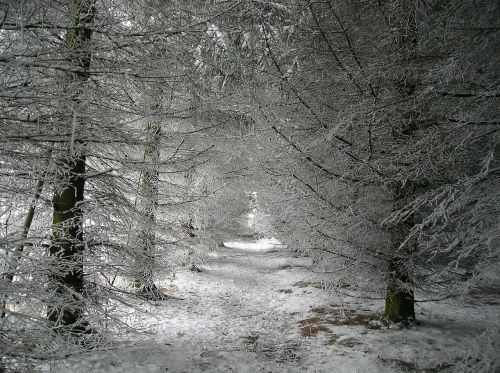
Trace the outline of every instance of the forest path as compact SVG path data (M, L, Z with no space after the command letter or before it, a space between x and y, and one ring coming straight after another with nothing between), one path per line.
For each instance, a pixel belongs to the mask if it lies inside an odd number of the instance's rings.
M166 322L157 335L162 335L162 340L173 345L176 350L180 347L183 352L177 370L170 365L170 371L263 372L281 372L304 371L302 355L305 337L301 335L299 321L310 316L309 311L316 305L324 304L329 296L322 290L308 269L310 258L285 258L283 247L267 239L255 242L242 243L238 242L226 243L226 247L220 247L209 255L209 260L202 266L203 272L199 273L190 271L179 273L169 293L186 299L175 303L174 307L161 311Z
M71 364L71 369L54 369L55 372L255 372L435 372L442 371L453 358L462 354L456 347L470 343L471 336L481 331L481 320L471 320L469 312L451 313L449 305L426 310L418 317L423 320L421 326L409 330L389 329L380 323L381 301L370 302L351 299L348 304L349 314L345 319L339 300L322 288L315 274L309 271L310 259L285 257L284 248L268 240L249 243L230 243L211 252L202 272L182 270L167 287L167 293L183 299L157 302L149 307L152 315L135 314L134 318L148 330L148 337L126 342L126 346L92 355Z

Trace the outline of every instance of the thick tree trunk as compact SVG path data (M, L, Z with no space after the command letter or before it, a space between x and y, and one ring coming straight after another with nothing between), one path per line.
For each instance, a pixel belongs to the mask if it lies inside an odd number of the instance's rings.
M411 323L415 318L413 282L408 263L409 256L415 249L416 244L414 240L406 241L414 225L414 220L411 216L392 226L390 230L391 238L391 252L392 258L389 262L389 278L385 303L385 316L392 321L397 322ZM400 14L395 26L398 31L395 35L395 47L397 52L401 57L401 64L400 68L404 73L393 88L400 97L409 98L415 95L416 88L414 63L417 44L417 28L415 15L417 3L412 0L402 0L399 9ZM401 169L402 179L395 181L392 188L394 213L404 208L415 191L415 183L411 180L405 180L405 170ZM409 123L401 123L401 128L393 131L394 141L396 145L411 141L412 129L413 124L410 118Z
M391 227L390 231L391 239L391 252L392 258L389 263L389 278L385 303L385 308L384 315L393 322L401 322L408 323L412 322L415 318L414 296L413 285L407 264L405 261L412 252L416 243L412 240L406 241L414 224L412 216L403 221L398 223ZM405 205L408 197L411 193L412 188L409 181L404 187L399 181L394 187L393 200L393 210L397 211Z
M404 264L401 262L402 258L398 259L395 259L389 264L390 276L385 303L385 308L384 315L393 322L400 322L407 323L413 321L415 318L414 295L413 289L407 287L412 285L404 269Z
M80 333L86 330L86 323L83 318L84 303L82 297L84 286L83 255L84 248L83 233L83 214L82 207L84 199L85 176L85 155L80 156L69 160L59 165L64 171L65 177L60 179L60 183L65 183L61 190L56 192L53 197L53 228L52 243L49 252L55 259L50 278L53 290L57 296L55 304L48 307L48 319L55 323L55 327L69 326L70 331Z
M91 56L90 45L92 34L92 29L86 27L93 23L95 15L94 0L74 0L70 10L74 16L73 23L76 28L68 32L66 39L70 62L81 69L69 77L69 82L73 87L71 97L74 112L72 127L73 134L69 144L65 145L61 151L61 155L56 162L58 177L55 192L53 198L53 229L51 246L48 253L54 258L52 267L49 275L50 287L55 295L53 303L48 306L47 314L48 320L52 322L55 330L67 331L71 333L80 334L88 331L87 322L83 319L85 303L83 299L84 281L83 256L84 248L83 225L83 209L85 182L86 159L85 154L85 145L79 138L79 134L84 125L77 115L82 95L90 75Z

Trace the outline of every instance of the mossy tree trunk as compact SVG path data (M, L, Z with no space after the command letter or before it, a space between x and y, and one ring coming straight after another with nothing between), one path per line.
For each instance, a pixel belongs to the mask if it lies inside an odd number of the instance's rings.
M392 257L389 263L389 274L384 315L393 322L397 322L410 323L415 320L415 302L413 286L409 265L409 256L412 252L414 243L406 241L413 225L412 217L391 227L391 249ZM397 193L395 193L394 208L396 211L403 204L405 199L400 187L396 187Z
M409 264L409 257L414 249L415 244L414 240L407 240L414 223L412 215L405 220L394 225L390 228L392 257L389 263L389 275L384 314L387 318L394 322L412 322L415 318L414 293ZM410 181L404 185L399 182L394 186L393 205L393 210L397 211L405 205L407 198L410 194L412 189Z
M390 277L385 302L385 307L384 314L390 321L397 322L409 323L415 320L414 293L407 275L403 269L405 265L395 260L390 263Z
M411 269L410 256L416 247L415 239L407 240L414 225L414 219L413 215L392 225L390 231L391 245L390 249L391 257L388 264L389 275L385 305L384 315L393 322L411 323L415 318L415 302ZM408 102L414 97L417 86L415 68L417 42L416 3L412 0L401 0L398 7L399 15L395 14L396 21L394 25L396 30L394 43L396 55L399 55L399 71L405 72L397 76L393 88L397 96L404 98ZM399 211L406 206L416 190L416 182L406 178L406 170L402 168L392 186L393 213ZM411 115L403 115L400 119L400 123L392 128L393 141L397 148L406 146L407 142L411 141L415 130ZM408 108L403 106L402 111L407 113L412 110L410 105Z
M91 55L90 46L92 34L91 26L95 16L95 0L74 0L70 5L74 28L68 32L66 39L70 64L78 66L78 71L71 74L68 78L68 89L73 108L72 129L72 136L68 143L62 145L56 161L57 173L56 189L52 198L53 210L51 246L48 253L53 257L53 262L49 275L49 285L55 297L48 307L47 314L48 320L52 322L54 329L79 334L88 331L87 323L84 319L84 311L85 303L83 299L84 281L83 255L84 251L83 218L83 210L86 166L85 145L79 135L85 124L79 117L78 110L84 110L81 104L81 98L90 76Z

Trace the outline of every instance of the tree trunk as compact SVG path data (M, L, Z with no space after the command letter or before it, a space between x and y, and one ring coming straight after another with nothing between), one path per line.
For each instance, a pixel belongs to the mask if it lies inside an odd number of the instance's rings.
M84 248L83 225L83 210L86 162L85 144L77 137L84 124L77 116L77 110L80 106L81 97L90 75L91 53L89 48L93 31L86 27L93 23L95 15L95 0L73 0L71 12L74 16L73 24L76 28L68 32L66 39L70 63L79 67L79 71L71 75L68 83L76 87L72 92L70 97L73 103L73 134L69 144L64 145L60 157L56 162L57 170L57 177L56 190L53 196L53 214L51 246L48 253L54 258L49 277L50 287L56 297L48 307L47 316L56 330L65 330L71 333L80 334L88 331L87 323L84 319L84 310L85 304L83 299L84 281L83 256Z
M389 275L384 314L390 321L410 323L415 320L414 294L412 280L408 263L409 257L415 248L416 244L414 240L406 241L414 225L414 220L411 216L392 226L390 230L391 240L391 253L392 257L388 264ZM393 89L401 96L407 98L415 95L416 84L414 80L415 72L413 66L417 44L417 31L415 15L416 5L413 0L402 0L400 4L400 11L395 42L395 48L401 57L402 65L398 66L404 73ZM400 180L396 180L392 186L393 212L403 209L415 191L415 182L405 179L405 171L403 168L400 172ZM402 126L399 130L393 131L394 141L397 146L404 146L406 142L410 141L413 129L411 120Z
M404 270L404 265L402 262L402 257L394 260L389 263L390 276L385 303L385 307L384 316L394 322L398 322L409 323L415 320L414 293L410 286L410 280Z
M50 163L52 152L51 148L47 153L47 160L42 175L38 178L33 199L29 207L23 224L20 243L15 248L7 262L7 270L3 277L4 280L8 283L12 283L24 249L23 241L27 239L34 218L36 206L39 200L43 190L47 171ZM7 295L4 295L4 298L2 302L2 312L0 318L4 318L7 304Z
M145 130L147 134L147 143L144 155L144 167L141 180L140 202L139 206L141 218L139 224L139 233L137 237L137 257L136 264L138 272L134 285L140 293L151 298L161 298L161 294L155 285L153 280L155 259L154 260L155 248L156 213L158 202L159 163L161 129L159 125L147 124Z
M56 260L50 276L51 284L57 296L55 304L48 307L48 319L54 323L56 327L69 326L70 331L80 333L86 330L86 323L83 319L84 303L82 297L84 286L83 255L84 248L83 233L83 216L82 205L84 200L85 172L85 154L77 157L62 161L59 165L62 169L65 165L64 176L60 178L60 182L66 183L60 191L55 192L53 199L53 227L52 242L49 252Z
M390 228L391 242L391 250L392 258L389 263L389 279L386 298L384 315L394 322L410 322L415 319L414 296L413 286L408 265L405 261L412 252L416 243L412 240L406 240L414 224L413 217L411 216L405 220L397 223ZM405 185L398 181L394 187L393 202L393 211L397 211L405 206L407 199L413 190L412 183L408 181Z

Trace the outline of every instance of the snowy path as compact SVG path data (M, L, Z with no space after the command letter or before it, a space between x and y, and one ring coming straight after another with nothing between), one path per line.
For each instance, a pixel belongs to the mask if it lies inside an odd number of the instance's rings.
M391 330L378 323L382 302L370 304L359 301L348 304L354 311L346 322L332 295L322 289L312 273L307 270L309 263L308 258L285 258L280 247L268 242L259 242L251 244L236 244L221 248L211 254L201 273L186 271L180 272L168 289L168 293L185 299L164 301L152 307L155 317L148 320L152 336L148 341L136 341L116 350L92 354L66 367L53 367L54 372L78 371L109 372L369 372L440 372L460 353L456 346L468 343L471 336L481 331L481 320L471 320L466 311L452 315L443 313L447 306L425 309L419 317L423 324L411 330ZM490 312L499 312L498 304Z
M302 338L297 323L321 297L324 303L328 295L313 286L298 287L293 285L300 282L304 285L312 279L306 268L311 263L306 259L284 258L280 249L265 241L252 244L229 244L211 255L211 260L203 266L204 273L186 272L180 274L174 282L173 294L187 298L177 303L173 308L163 310L162 315L166 320L160 331L163 341L173 344L177 359L169 364L169 371L267 372L283 372L302 370L298 354Z

